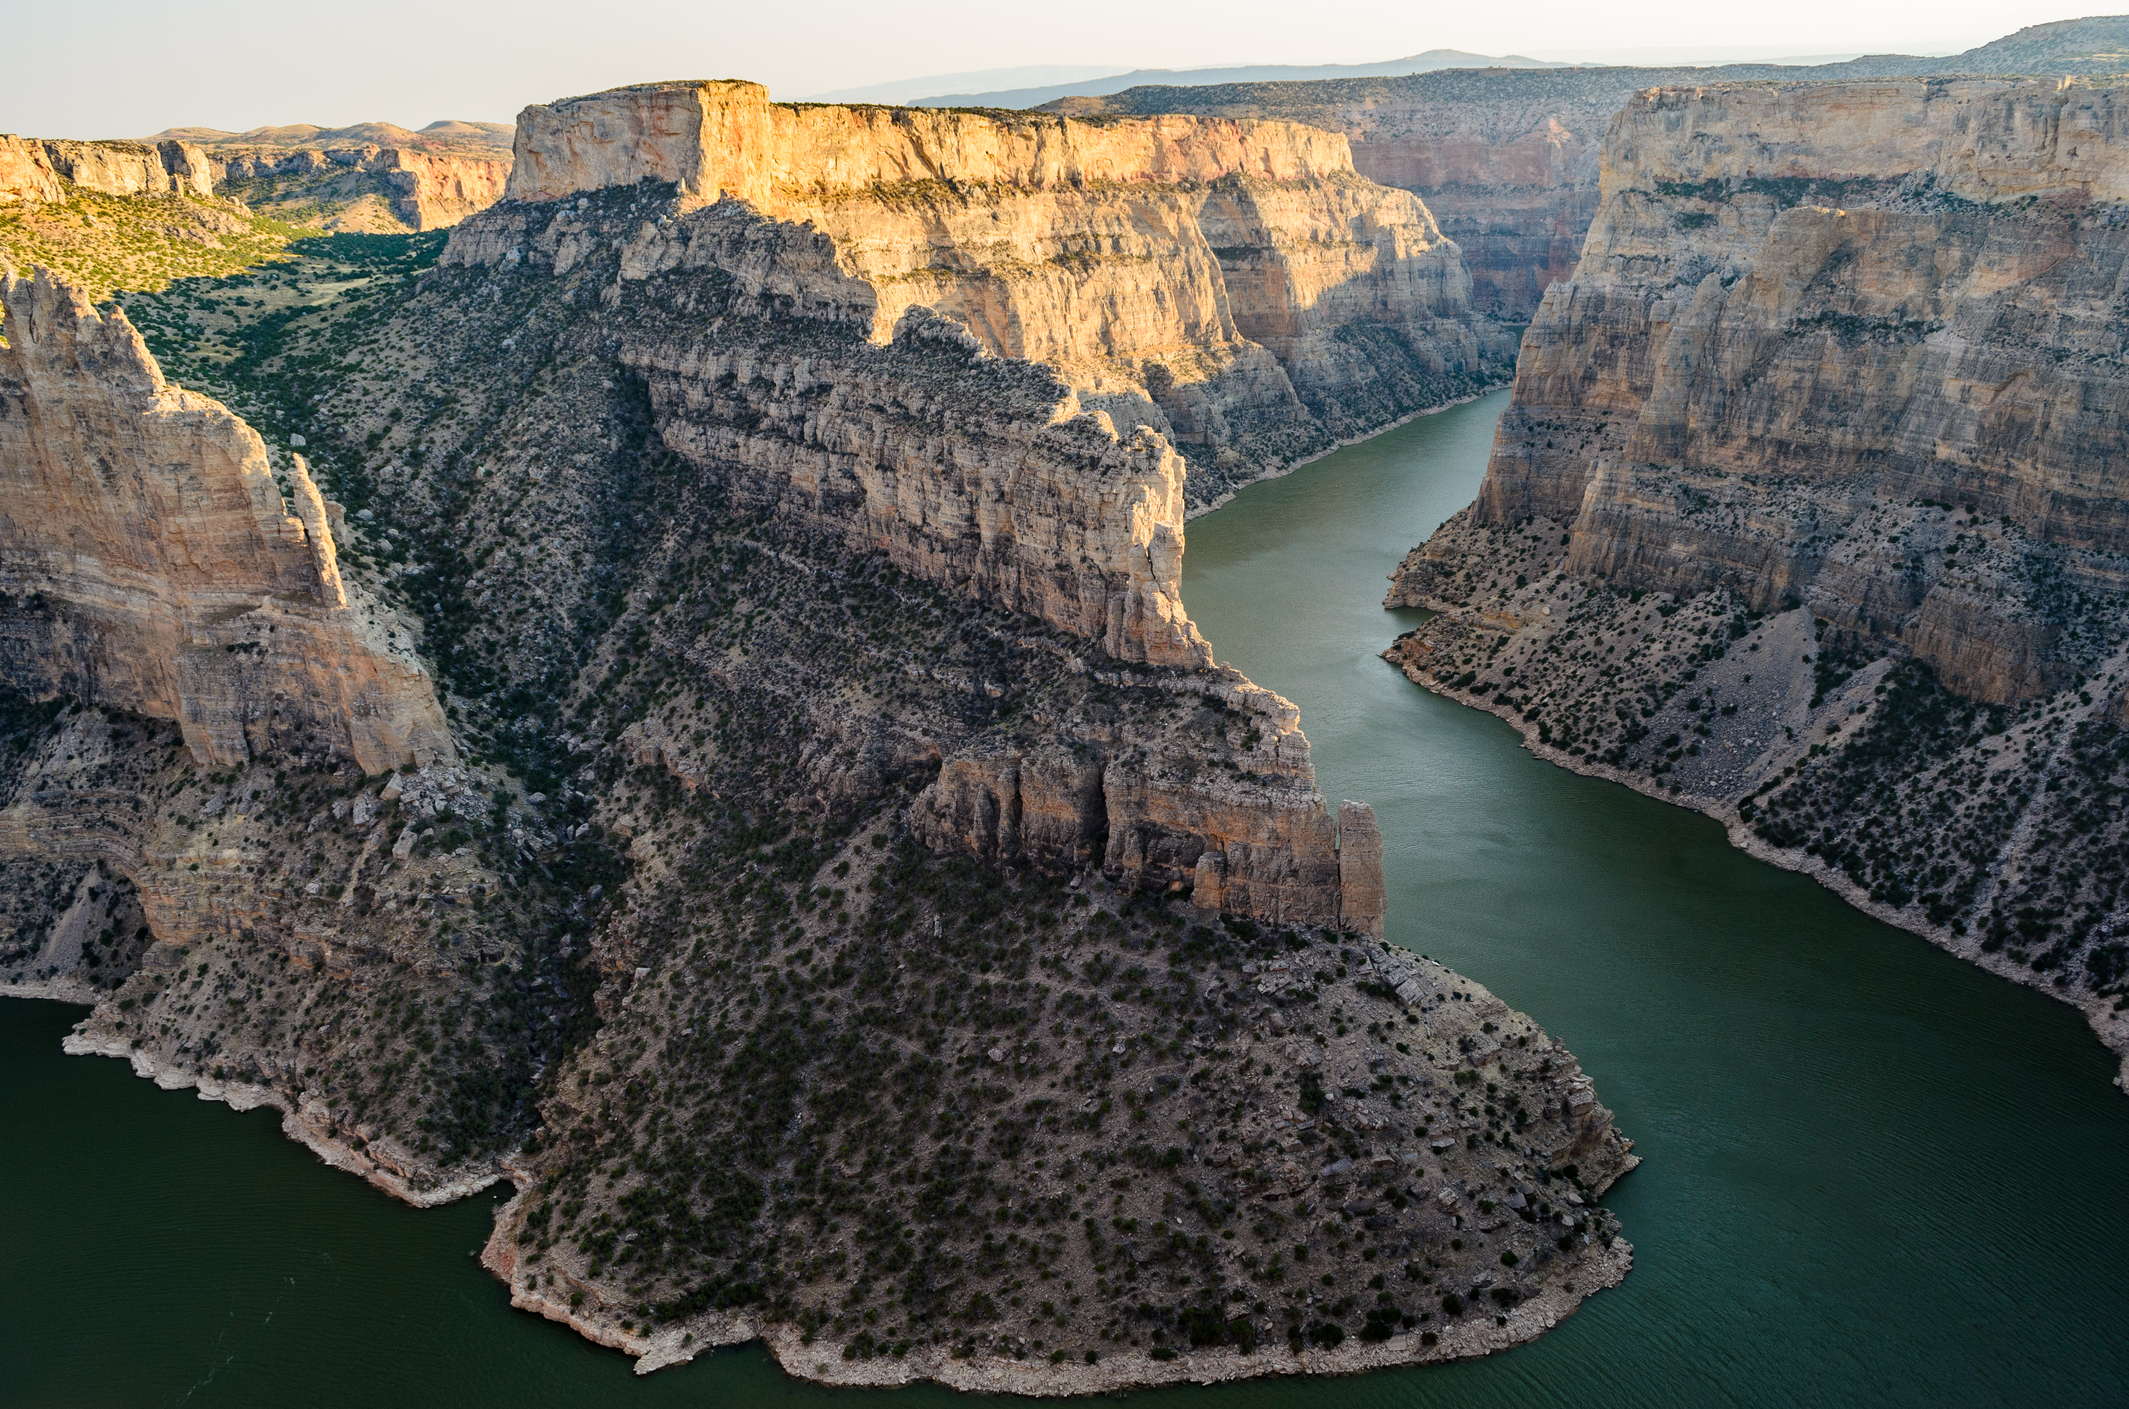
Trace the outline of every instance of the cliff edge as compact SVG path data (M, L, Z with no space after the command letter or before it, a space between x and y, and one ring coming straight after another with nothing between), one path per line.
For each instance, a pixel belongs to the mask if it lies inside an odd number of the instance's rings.
M2117 1051L2127 1047L2121 817L2129 648L2120 607L2129 559L2129 485L2123 481L2126 346L2116 301L2129 254L2122 91L2075 84L1959 79L1658 89L1637 96L1613 122L1604 151L1604 197L1574 281L1552 287L1532 325L1478 501L1400 566L1389 601L1445 610L1391 651L1409 675L1514 719L1549 757L1694 804L1729 822L1741 845L1823 879L1870 911L2082 1007Z

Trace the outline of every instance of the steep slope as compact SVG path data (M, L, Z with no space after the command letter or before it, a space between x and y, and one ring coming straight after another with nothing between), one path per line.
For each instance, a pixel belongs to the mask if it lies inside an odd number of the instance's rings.
M1763 80L1844 79L1903 75L2105 74L2129 71L2129 17L2116 16L2039 25L1958 55L1936 58L1881 55L1818 66L1736 65L1702 68L1462 69L1407 77L1189 87L1147 86L1100 98L1055 100L1047 110L1078 115L1184 113L1298 122L1342 133L1352 142L1354 169L1371 180L1416 192L1460 249L1472 274L1474 306L1510 322L1528 321L1550 283L1573 277L1579 249L1599 206L1599 156L1608 123L1630 96L1645 89Z
M258 435L220 405L169 385L122 313L101 318L75 288L0 273L9 342L0 351L0 458L9 479L0 515L0 599L8 603L0 685L37 696L65 692L87 702L177 722L200 765L230 766L267 752L353 758L367 775L450 758L451 746L428 678L409 650L395 648L344 590L323 501L298 456L277 483Z
M2129 490L2124 483L2122 278L2129 265L2123 90L1996 80L1901 80L1653 91L1632 100L1606 139L1604 202L1574 282L1553 287L1531 328L1479 501L1401 566L1390 600L1446 610L1390 653L1412 676L1513 717L1553 757L1674 796L1729 820L1740 842L1821 877L1876 913L2084 1007L2117 1050L2129 1046L2123 942L2124 685L2129 676L2121 597L2129 575Z
M519 1188L485 1254L517 1302L660 1366L714 1344L762 1337L795 1374L866 1384L920 1378L1035 1393L1479 1355L1537 1334L1626 1271L1631 1252L1597 1199L1635 1161L1570 1053L1469 981L1382 945L1381 843L1368 807L1321 798L1293 705L1212 663L1178 596L1185 469L1156 430L1118 425L1046 364L999 356L963 322L886 299L831 231L706 193L723 169L647 138L590 147L527 114L526 194L467 220L433 267L332 265L287 303L248 280L210 357L168 299L143 304L142 325L311 458L335 497L342 578L413 621L462 761L369 778L280 753L189 779L160 724L11 698L0 829L13 934L0 973L18 990L100 997L71 1048L126 1056L163 1083L279 1105L323 1153L414 1199L438 1200L509 1172ZM1063 151L1216 161L1280 149L1168 123ZM1017 218L1046 188L1001 174L979 197ZM898 155L892 120L829 155ZM812 200L842 179L825 162L783 174ZM902 187L867 179L843 194L884 210ZM190 929L165 934L172 893L192 898ZM1145 297L1175 300L1156 265Z
M1148 425L1187 455L1186 501L1196 512L1242 484L1400 416L1465 394L1507 371L1508 340L1470 312L1462 262L1417 200L1357 178L1342 139L1285 124L1184 119L1086 123L1034 116L771 104L757 84L653 84L526 110L510 195L523 202L650 179L678 182L684 206L732 195L779 219L810 222L832 240L838 267L867 286L875 338L884 339L906 309L921 305L961 322L990 351L1050 364L1121 430ZM633 240L625 274L654 271L684 257L672 241L653 231ZM564 220L552 227L553 255L565 268L579 255Z

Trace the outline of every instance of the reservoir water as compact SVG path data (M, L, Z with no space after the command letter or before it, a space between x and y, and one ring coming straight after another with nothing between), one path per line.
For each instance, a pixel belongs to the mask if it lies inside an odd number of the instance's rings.
M1485 1406L2105 1404L2129 1398L2129 1100L2109 1084L2115 1065L2071 1009L1990 977L1849 909L1811 883L1735 854L1708 820L1532 760L1501 722L1427 695L1375 656L1418 616L1380 609L1387 571L1475 492L1504 394L1419 420L1251 490L1189 527L1184 598L1220 657L1299 703L1325 794L1372 801L1384 830L1393 938L1472 975L1569 1043L1647 1162L1609 1197L1637 1250L1633 1275L1537 1342L1483 1361L1333 1379L1146 1392L1167 1409L1481 1409ZM0 1001L0 1406L679 1406L944 1406L960 1399L944 1390L830 1391L788 1379L756 1348L725 1351L639 1381L624 1358L518 1312L470 1256L486 1234L491 1198L415 1212L318 1163L263 1111L240 1115L133 1078L123 1063L58 1054L77 1008Z

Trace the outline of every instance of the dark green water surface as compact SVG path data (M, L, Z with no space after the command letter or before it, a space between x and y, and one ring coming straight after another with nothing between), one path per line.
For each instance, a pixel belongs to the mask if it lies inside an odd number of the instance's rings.
M1401 428L1244 494L1190 528L1184 596L1219 656L1299 703L1326 795L1372 801L1385 830L1392 937L1472 975L1569 1042L1647 1161L1610 1196L1637 1250L1634 1274L1537 1342L1482 1362L1319 1381L1274 1381L1133 1395L1171 1409L1868 1404L2124 1404L2129 1376L2129 1100L2110 1085L2113 1063L2072 1010L1996 980L1850 910L1816 886L1733 853L1709 821L1530 759L1501 722L1428 696L1375 657L1416 615L1381 611L1384 578L1402 553L1473 496L1504 397L1496 396ZM135 1079L121 1062L60 1057L59 1040L80 1010L8 1000L0 1017L0 1406L773 1405L944 1409L948 1391L830 1391L788 1380L756 1349L729 1351L638 1381L624 1358L517 1312L470 1256L487 1231L489 1196L431 1212L404 1209L281 1138L272 1113L241 1115Z

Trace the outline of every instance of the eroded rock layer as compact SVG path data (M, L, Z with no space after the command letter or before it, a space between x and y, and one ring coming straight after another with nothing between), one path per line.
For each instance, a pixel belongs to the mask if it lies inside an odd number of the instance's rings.
M199 762L230 765L267 752L309 752L353 758L368 774L449 757L452 748L427 674L409 650L396 650L346 596L321 496L298 458L285 471L286 501L257 434L217 403L169 385L121 311L100 315L73 289L40 272L35 278L0 276L7 344L0 351L0 460L9 481L0 502L0 669L7 687L39 696L57 693L177 722Z
M2129 393L2119 295L2129 256L2121 91L1991 79L1654 90L1631 101L1606 139L1604 200L1574 281L1551 289L1530 332L1479 500L1401 566L1389 601L1451 607L1392 653L1413 675L1514 716L1556 755L1678 794L1735 819L1737 836L1828 878L1881 913L2083 1004L2119 1045L2124 870L2119 836L2129 489L2122 468Z
M673 183L680 213L730 196L780 220L809 223L829 238L836 266L866 286L878 341L915 305L961 322L990 351L1047 363L1122 430L1149 425L1187 455L1192 508L1332 443L1473 390L1507 369L1508 341L1470 311L1468 274L1419 201L1356 176L1343 138L1290 124L1174 117L1091 123L1035 115L772 104L757 84L652 84L530 109L522 116L509 196L544 227L544 248L565 270L582 248L566 217L530 213L591 191L646 181ZM660 230L629 234L623 277L639 277L687 258ZM454 258L492 265L518 246L507 222L454 242Z
M1463 252L1477 308L1518 324L1532 319L1549 284L1573 278L1581 246L1600 204L1600 156L1610 119L1633 94L1651 89L1731 84L1749 80L1799 81L1930 75L2109 74L2120 72L2129 42L2129 20L2117 15L2034 26L1965 53L1932 58L1879 54L1827 65L1730 65L1714 68L1463 69L1388 78L1135 88L1103 98L1062 98L1045 109L1075 115L1179 113L1299 122L1341 133L1351 140L1355 170L1374 181L1415 192Z

